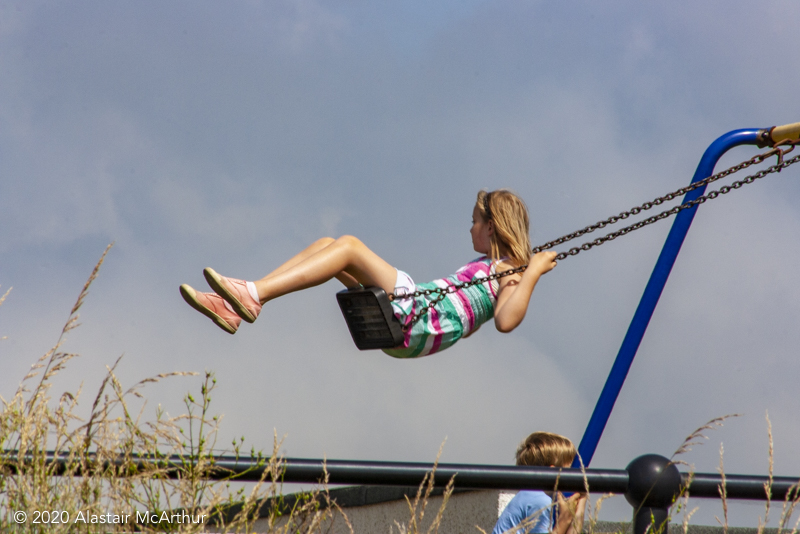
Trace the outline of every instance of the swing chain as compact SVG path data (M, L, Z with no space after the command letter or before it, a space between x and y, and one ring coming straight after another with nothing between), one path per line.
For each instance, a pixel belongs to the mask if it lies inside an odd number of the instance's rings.
M534 248L533 253L541 252L586 234L623 220L659 205L668 202L713 182L756 164L761 163L774 155L778 155L778 164L782 163L784 154L792 151L797 141L788 140L776 144L771 150L757 155L746 161L725 170L660 197L618 214L599 222ZM788 150L780 149L780 145L792 145Z
M800 161L800 155L784 161L784 155L792 151L800 140L787 140L777 144L771 150L756 156L747 161L692 184L683 189L691 191L740 170L761 162L772 156L778 156L778 163L732 183L687 202L680 204L660 213L637 222L621 229L558 254L556 259L561 260L600 245L606 242L669 217L682 211L714 199L721 194L726 194L732 190L740 188L772 173L780 172L784 168ZM679 196L677 191L661 198ZM534 249L534 253L545 249L545 245ZM789 145L788 149L777 148L780 145ZM656 201L652 203L657 206Z
M793 150L796 145L800 144L799 140L786 140L775 144L771 150L757 155L746 161L684 187L599 222L536 247L532 249L532 255L630 217L657 206L756 164L760 163L773 156L778 156L778 163L739 180L687 202L678 205L616 231L578 246L557 254L555 260L562 260L610 241L675 214L683 210L691 208L767 176L800 161L799 155L785 161L784 156ZM440 287L401 294L390 293L388 296L390 301L414 298L421 296L429 297L434 295L423 308L413 314L402 327L404 333L412 328L413 324L449 294L476 285L493 281L503 277L524 272L529 265L523 265L518 267L472 280Z

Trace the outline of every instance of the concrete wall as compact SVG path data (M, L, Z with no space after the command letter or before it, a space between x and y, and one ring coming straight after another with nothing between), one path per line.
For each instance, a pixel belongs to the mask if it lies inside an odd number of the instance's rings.
M395 492L393 499L373 495L372 497L351 499L339 490L331 490L331 497L338 503L356 534L369 533L387 534L407 532L412 516L407 496L412 506L416 495L417 488L410 488L411 491ZM501 511L515 493L493 490L485 491L465 491L454 493L450 498L445 508L438 534L472 533L479 534L481 530L490 533ZM441 493L430 496L421 521L419 521L421 506L417 510L417 532L427 532L444 502ZM339 512L333 512L331 520L320 530L334 534L346 534L350 532L346 522ZM266 518L257 521L254 527L254 532L267 532L269 528ZM345 490L356 492L364 488L345 488Z

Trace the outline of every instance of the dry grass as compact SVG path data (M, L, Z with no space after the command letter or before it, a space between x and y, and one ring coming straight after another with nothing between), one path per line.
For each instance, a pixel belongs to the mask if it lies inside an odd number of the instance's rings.
M142 390L149 384L195 373L182 372L158 374L125 388L115 372L119 359L108 370L92 400L89 417L79 417L77 409L83 390L52 395L53 380L77 354L61 351L66 335L78 326L79 312L111 246L107 247L79 295L53 348L35 362L14 395L8 401L0 396L0 531L25 533L165 531L187 533L209 529L227 532L250 532L265 503L269 503L270 532L319 533L334 510L318 506L324 486L287 513L278 505L281 486L274 482L281 479L280 441L276 438L268 456L252 451L247 458L263 470L262 480L246 488L234 489L232 474L222 472L213 464L213 456L228 453L240 457L242 441L223 451L216 444L220 419L210 412L210 402L216 379L208 372L201 381L199 395L187 394L184 400L186 411L174 418L157 409L154 418L145 418ZM167 524L137 522L136 512L162 517L180 513ZM177 468L149 461L172 456L178 459ZM19 511L27 512L27 522L19 523ZM217 525L208 525L211 517L216 517ZM239 510L232 518L225 511ZM223 479L210 480L212 472Z
M399 534L423 534L422 525L426 510L433 490L435 485L435 474L444 445L444 441L440 446L432 471L426 474L418 489L417 493L413 502L406 496L406 502L409 509L410 519L405 525L395 521L395 525L398 529ZM424 532L427 534L433 534L438 533L447 504L454 490L455 474L448 482L443 493L443 497L442 502L432 522ZM390 526L390 534L394 531Z
M703 440L708 440L706 432L721 427L728 418L741 416L739 414L733 414L713 419L699 428L687 437L672 457L674 463L688 466L688 480L670 511L672 519L676 514L683 514L681 523L684 534L688 532L690 518L699 509L696 507L690 510L688 505L690 494L688 490L694 470L693 466L675 458L680 455L689 452L694 445L702 444ZM774 451L771 421L766 413L769 469L768 474L768 480L764 485L765 494L764 515L758 518L757 534L762 534L769 523L769 518L772 505L772 486L774 471ZM717 470L721 477L721 483L718 488L722 512L722 519L715 517L722 529L724 534L727 534L729 527L729 502L726 486L726 474L724 466L724 445L720 444L720 460ZM777 533L780 534L787 530L795 510L800 500L800 485L795 485L787 495L782 504L781 514L778 520ZM800 518L798 518L789 534L797 534L800 523Z

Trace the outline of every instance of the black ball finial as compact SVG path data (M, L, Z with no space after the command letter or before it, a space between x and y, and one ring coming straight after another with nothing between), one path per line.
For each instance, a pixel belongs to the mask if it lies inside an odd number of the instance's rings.
M675 464L665 457L654 454L646 454L635 459L626 467L629 477L628 488L625 494L627 501L636 508L644 507L651 508L669 508L680 492L682 480L681 475Z

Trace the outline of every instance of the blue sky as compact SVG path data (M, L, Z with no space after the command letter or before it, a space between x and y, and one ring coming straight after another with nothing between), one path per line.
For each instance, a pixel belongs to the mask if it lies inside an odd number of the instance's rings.
M352 234L420 282L444 276L473 258L468 232L474 195L482 188L511 187L531 208L533 242L547 241L688 183L707 144L729 130L799 121L796 31L800 8L795 1L610 2L324 2L301 0L270 2L0 2L0 290L14 286L0 313L1 395L10 396L36 357L48 350L95 261L108 243L115 243L65 348L82 355L59 380L60 388L97 387L107 365L124 353L119 375L129 383L162 371L212 369L220 382L213 405L224 417L222 444L241 434L257 448L269 448L273 429L284 436L288 456L431 461L445 436L444 462L510 463L517 442L537 428L580 438L670 225L662 223L561 263L537 288L525 324L508 336L487 329L443 354L412 362L354 349L335 302L333 283L269 304L257 323L229 337L185 305L176 290L182 282L201 287L203 266L237 278L259 278L319 236ZM800 463L791 445L800 440L797 394L800 294L792 268L800 261L799 171L792 169L709 204L698 212L592 465L619 469L640 453L670 454L692 430L715 416L743 412L688 458L699 470L714 471L722 441L729 472L767 472L766 410L774 426L777 474L798 474ZM177 412L182 394L200 386L196 379L179 379L149 389L149 403ZM743 505L733 518L740 523L754 522L760 509ZM719 167L751 157L753 148L735 148ZM703 503L698 522L712 523L719 504ZM625 503L607 508L608 520L628 517Z

